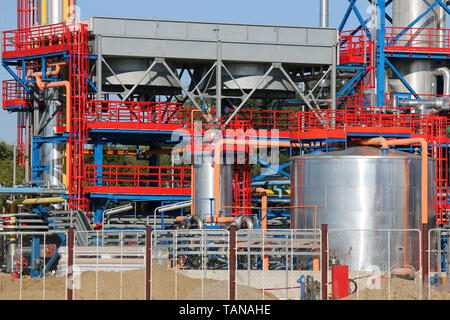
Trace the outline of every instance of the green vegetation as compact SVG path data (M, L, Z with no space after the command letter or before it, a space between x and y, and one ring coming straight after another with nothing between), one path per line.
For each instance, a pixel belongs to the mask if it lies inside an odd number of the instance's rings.
M13 187L13 158L14 146L6 143L5 141L0 141L0 184L6 187ZM24 166L17 166L16 171L16 183L21 183L24 179Z

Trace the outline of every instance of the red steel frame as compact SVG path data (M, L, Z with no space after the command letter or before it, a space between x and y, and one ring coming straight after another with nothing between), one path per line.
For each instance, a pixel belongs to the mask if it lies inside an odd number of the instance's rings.
M192 109L183 109L180 104L167 103L96 101L88 102L87 88L89 57L87 44L88 34L86 26L81 24L68 25L64 23L34 28L27 27L32 19L25 18L35 14L25 6L20 10L25 29L4 32L3 43L3 58L29 56L68 51L70 56L69 77L71 89L71 118L59 117L58 130L65 131L70 122L67 155L69 169L68 180L70 208L88 211L89 205L85 194L89 192L124 193L190 194L190 167L149 167L84 165L84 146L88 139L88 128L175 130L181 128L190 128ZM433 156L437 162L436 180L438 191L438 223L444 222L443 194L447 192L448 176L447 168L448 160L447 138L446 133L448 122L446 117L415 115L409 108L396 108L395 112L387 108L363 107L364 89L374 88L374 47L372 41L367 41L363 33L351 35L351 30L340 35L343 46L341 53L341 63L366 63L366 76L355 84L355 95L346 98L346 107L342 110L325 110L305 112L291 111L241 110L230 127L268 130L281 129L284 135L292 140L314 138L347 138L348 133L395 134L408 134L414 137L424 137L429 141ZM438 38L435 29L421 30L422 35L418 38L412 29L391 46L389 42L398 35L393 28L386 36L389 50L412 51L450 52L449 30L442 30ZM234 191L235 209L233 214L248 214L251 207L251 182L250 165L244 164L235 167Z
M2 97L3 109L6 110L10 108L15 109L20 108L24 109L33 107L33 102L32 98L25 90L21 85L14 80L4 80L2 84Z
M430 53L446 53L450 54L450 29L417 28L408 28L406 32L402 33L406 28L396 27L386 27L386 43L385 50L388 51L421 52Z
M70 60L69 65L69 76L71 88L71 119L69 119L71 126L68 141L69 148L68 149L67 159L69 170L68 178L69 198L69 207L72 209L79 209L89 212L89 204L83 189L84 181L84 147L88 140L87 128L85 120L85 115L87 110L88 94L87 88L88 80L89 55L88 46L88 37L87 26L82 24L75 24L71 26L69 49Z
M191 167L173 167L151 166L133 166L111 165L85 165L85 175L84 179L85 183L84 192L106 193L152 194L173 195L191 195Z

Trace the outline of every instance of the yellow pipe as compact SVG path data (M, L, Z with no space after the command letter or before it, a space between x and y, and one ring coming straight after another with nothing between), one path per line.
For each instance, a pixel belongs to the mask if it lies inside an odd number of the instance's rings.
M47 0L41 0L41 13L40 11L41 19L40 24L43 26L47 24Z
M19 204L26 205L45 204L51 204L60 203L65 201L66 200L61 197L53 197L49 198L38 198L26 199L20 202Z
M69 0L63 0L63 19L64 21L68 21L69 19Z

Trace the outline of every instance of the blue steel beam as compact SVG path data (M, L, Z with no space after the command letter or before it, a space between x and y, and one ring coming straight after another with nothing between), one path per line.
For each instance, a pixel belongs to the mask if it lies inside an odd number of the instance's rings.
M338 28L339 32L342 32L349 17L351 13L356 2L356 0L349 0L350 2L350 3L345 14Z
M2 62L2 65L7 71L22 87L34 98L34 96L32 92L28 87L22 80L21 78L17 76L13 70L4 62Z
M337 95L337 99L338 98L344 94L363 74L365 74L365 69L360 71L341 89Z

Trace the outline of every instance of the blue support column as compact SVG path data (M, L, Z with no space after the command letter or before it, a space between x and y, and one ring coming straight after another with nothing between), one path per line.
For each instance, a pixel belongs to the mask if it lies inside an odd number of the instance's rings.
M376 47L377 51L376 62L376 100L378 107L383 107L385 104L385 59L386 61L385 52L385 16L386 4L385 0L379 0L378 2L379 14L380 18L379 23L377 30L377 36Z
M96 139L94 146L94 164L97 166L102 166L103 164L103 145L100 141L100 139ZM96 167L95 170L95 176L96 186L102 186L102 184L103 172L102 167Z
M40 257L40 241L39 236L34 236L32 237L31 254L31 277L38 277L40 276L40 272L36 269L37 265L38 264L36 264Z

